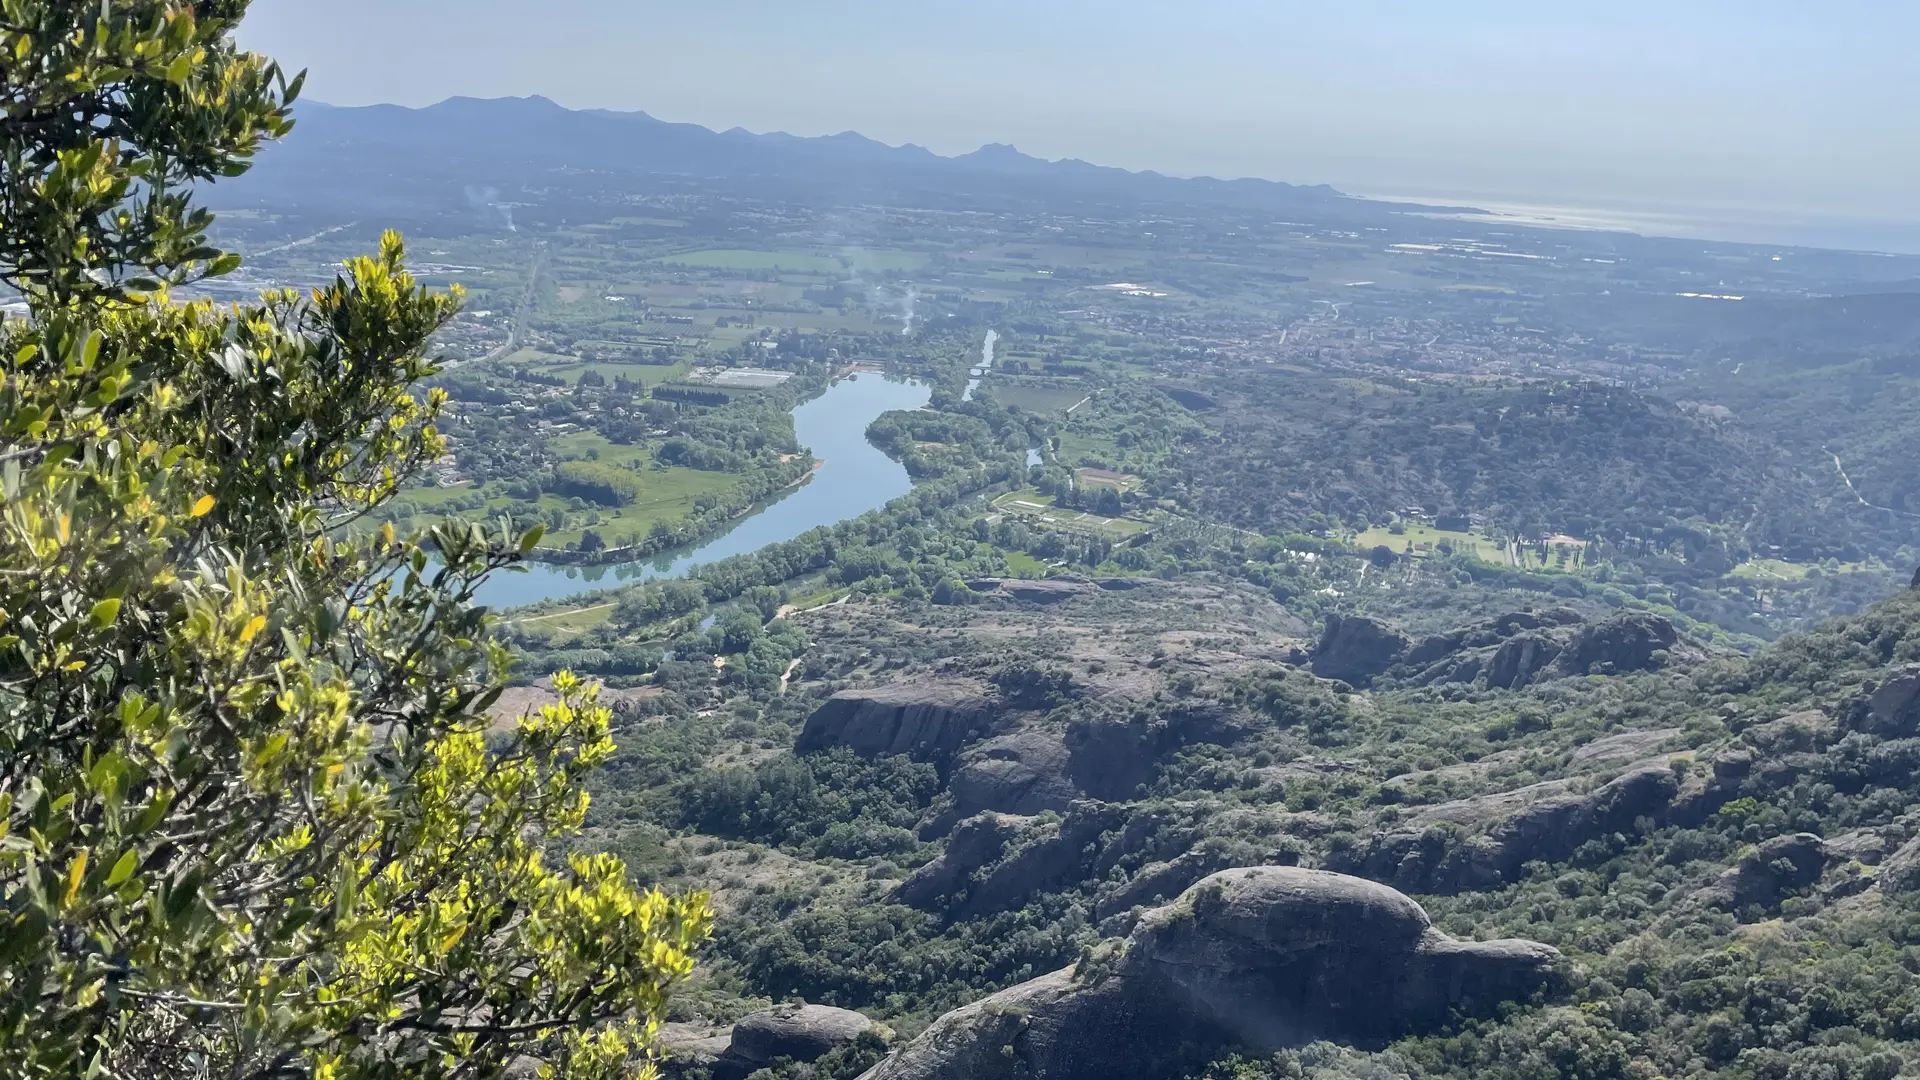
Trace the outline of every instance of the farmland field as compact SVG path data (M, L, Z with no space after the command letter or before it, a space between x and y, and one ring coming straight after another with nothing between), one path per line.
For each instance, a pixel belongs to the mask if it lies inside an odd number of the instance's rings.
M1073 383L1050 383L994 380L987 385L986 390L993 400L1004 406L1020 408L1036 414L1063 412L1088 396L1087 388Z

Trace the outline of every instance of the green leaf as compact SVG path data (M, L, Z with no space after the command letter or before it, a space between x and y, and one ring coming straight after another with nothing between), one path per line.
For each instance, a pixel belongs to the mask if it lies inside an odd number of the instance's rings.
M521 554L530 553L543 535L546 527L542 524L536 524L521 537L519 548Z
M112 624L116 619L122 605L122 600L118 598L106 598L94 604L89 615L89 621L96 628L104 628Z
M110 888L118 885L130 878L137 866L138 862L136 851L130 848L121 855L112 868L105 882L106 886Z

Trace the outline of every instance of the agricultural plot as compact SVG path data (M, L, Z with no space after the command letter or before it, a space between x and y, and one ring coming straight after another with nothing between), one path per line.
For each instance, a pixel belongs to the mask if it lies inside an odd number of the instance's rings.
M1083 467L1076 470L1076 481L1082 488L1108 488L1123 494L1127 494L1138 489L1142 482L1142 478L1134 474L1093 467Z
M1403 532L1395 532L1387 527L1376 527L1358 534L1354 539L1354 544L1364 550L1383 545L1397 554L1411 554L1417 557L1435 553L1443 542L1454 552L1469 552L1483 561L1501 565L1512 565L1507 548L1498 542L1470 532L1442 530L1419 524L1406 524Z
M1054 383L1019 380L991 380L986 387L986 392L998 403L1007 407L1017 407L1036 414L1062 413L1087 397L1088 389L1076 383Z
M1025 488L999 497L991 504L997 512L1067 531L1086 533L1117 541L1131 538L1152 530L1148 524L1127 518L1113 518L1055 506L1053 497L1043 495L1031 488Z

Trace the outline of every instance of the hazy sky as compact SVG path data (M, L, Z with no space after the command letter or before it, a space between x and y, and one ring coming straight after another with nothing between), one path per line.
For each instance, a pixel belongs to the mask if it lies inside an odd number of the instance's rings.
M428 104L451 95L545 95L567 106L641 109L666 119L813 135L847 130L954 154L997 140L1031 153L1182 174L1251 175L1379 193L1506 195L1517 199L1705 204L1920 220L1920 65L1912 61L1920 7L1900 0L1607 0L1325 0L1306 4L1276 0L689 0L673 4L640 0L257 0L241 36L246 45L310 70L309 96L338 104Z

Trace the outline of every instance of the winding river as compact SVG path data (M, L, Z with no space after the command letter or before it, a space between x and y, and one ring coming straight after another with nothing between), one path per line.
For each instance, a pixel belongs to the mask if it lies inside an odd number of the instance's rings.
M867 442L864 431L882 412L921 408L930 401L931 388L922 383L891 380L872 372L843 379L793 411L797 440L821 462L808 482L735 523L724 533L695 547L663 552L647 560L587 566L529 563L523 572L496 572L479 588L478 602L497 608L512 607L655 579L682 576L693 568L795 538L816 527L834 524L880 507L911 490L913 484L904 467Z

